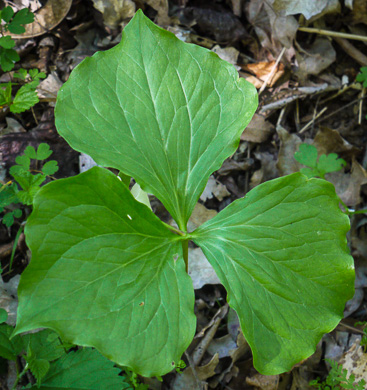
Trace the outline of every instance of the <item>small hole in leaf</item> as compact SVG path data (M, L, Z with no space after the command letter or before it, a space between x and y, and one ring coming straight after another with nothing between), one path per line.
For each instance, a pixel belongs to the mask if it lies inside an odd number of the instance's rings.
M131 220L132 220L132 217L129 215L126 216Z
M179 256L177 255L179 254L174 254L173 257L174 261L177 261Z
M174 365L175 367L175 362L174 361L171 363L173 367Z

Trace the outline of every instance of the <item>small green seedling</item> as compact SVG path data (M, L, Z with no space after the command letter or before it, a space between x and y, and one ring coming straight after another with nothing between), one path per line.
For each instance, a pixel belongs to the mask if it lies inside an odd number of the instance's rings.
M8 182L0 187L0 212L4 212L10 206L20 203L27 205L32 205L35 194L39 191L41 185L47 178L55 173L58 169L57 162L52 160L45 163L38 169L31 169L31 161L45 161L52 153L48 144L41 143L36 151L32 146L28 146L25 150L23 155L17 156L15 160L17 164L11 167L9 171L15 182ZM14 218L20 218L22 214L21 209L17 208L7 212L2 218L2 222L8 227L12 226L14 222Z
M36 385L28 385L22 389L54 389L58 388L69 389L79 389L98 390L102 389L119 390L131 388L123 376L119 376L120 370L114 367L113 363L101 355L97 351L90 348L81 349L67 353L67 349L54 331L46 330L21 336L10 337L13 332L13 327L5 323L7 319L7 313L4 309L0 309L0 357L15 362L17 369L17 377L11 390L16 390L18 383L23 380L26 373L30 370L36 381ZM21 369L19 356L25 359L26 364Z
M357 383L355 385L355 377L352 373L347 379L348 371L345 369L335 361L328 359L325 360L330 364L331 368L327 377L325 381L320 383L320 377L310 382L309 385L314 387L318 390L343 390L341 389L350 390L365 390L366 381L362 379Z
M11 7L7 6L0 11L0 17L2 22L0 25L0 67L5 72L12 70L14 67L15 62L20 60L18 53L14 50L15 42L9 35L5 35L5 32L9 32L13 34L21 34L25 32L24 25L34 22L34 14L25 8L15 13Z
M333 153L327 155L323 154L318 158L318 152L315 146L307 144L300 144L299 151L295 153L294 158L300 163L307 166L309 168L302 168L300 171L309 178L316 177L325 178L325 174L338 171L342 169L346 164L345 160L339 158L337 154Z
M13 77L28 82L19 88L13 98L13 91L12 87L18 84L10 82L0 85L0 106L9 106L11 112L16 113L20 113L25 111L29 109L39 102L39 99L36 90L40 82L40 79L46 78L46 74L43 72L39 72L38 69L33 69L29 70L29 73L24 69L21 68L17 73L14 73Z
M363 349L366 354L367 350L367 322L365 322L359 321L354 324L354 326L362 325L363 327L363 335L360 342L360 345Z
M361 67L360 70L361 73L358 74L356 78L356 81L361 82L364 88L367 88L367 67Z
M354 288L353 258L349 255L346 239L350 219L339 209L339 201L332 183L297 173L262 184L228 206L215 217L192 232L187 231L187 222L210 176L237 149L241 134L257 108L257 93L255 88L238 74L234 67L209 50L180 41L171 33L156 26L139 10L123 32L120 44L110 50L97 53L77 66L59 92L55 112L57 130L74 149L90 155L100 166L73 177L52 182L41 188L34 197L34 208L25 229L27 243L32 252L32 260L22 275L18 291L19 301L17 323L14 335L41 327L54 329L65 342L94 347L111 360L143 376L160 376L176 368L196 332L195 299L192 281L187 273L189 240L200 246L227 291L229 305L237 312L242 330L253 351L255 368L263 374L271 375L290 370L294 364L311 355L323 334L332 330L342 318L345 302L353 296ZM114 168L136 181L143 191L157 196L176 222L178 229L164 223L145 205L134 198L126 184L110 171L102 167Z

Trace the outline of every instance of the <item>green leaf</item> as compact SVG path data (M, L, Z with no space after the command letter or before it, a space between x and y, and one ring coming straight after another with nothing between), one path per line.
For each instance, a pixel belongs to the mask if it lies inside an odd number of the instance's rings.
M25 29L23 25L32 23L34 20L34 14L26 8L23 8L15 14L11 22L9 23L8 28L11 33L16 34L21 34L25 32Z
M237 312L243 332L253 351L255 368L264 375L273 375L290 370L294 364L311 355L322 335L333 330L343 316L344 303L353 296L354 288L353 258L349 254L345 235L349 228L349 219L339 208L339 201L332 184L320 179L307 180L301 173L291 175L267 182L255 188L242 199L235 201L211 220L205 223L191 234L195 243L200 246L227 290L229 304Z
M18 200L16 195L18 191L17 187L15 183L11 183L13 184L8 185L1 191L0 192L0 208L3 208L12 204L14 204L18 203Z
M301 144L299 147L299 151L295 153L294 158L300 163L307 166L312 168L316 168L318 155L317 149L315 146L307 144Z
M320 156L317 167L324 174L341 170L346 164L346 163L342 158L338 158L338 154L332 153L328 155L324 154Z
M7 49L0 47L0 64L3 71L6 72L12 70L14 67L14 63L20 60L20 58L17 52L13 49Z
M71 352L55 362L51 364L50 369L43 381L40 389L57 390L65 389L72 390L102 390L100 389L117 390L132 388L124 380L123 376L119 376L120 370L114 367L114 363L103 357L98 351L87 348L75 352ZM36 387L31 388L36 390Z
M23 85L17 92L11 105L10 106L10 111L14 113L20 113L25 111L29 109L39 102L38 96L36 91L28 86L29 85Z
M303 168L299 171L304 174L309 178L315 177L319 177L324 178L324 175L327 173L333 172L341 170L346 163L343 159L339 158L337 154L333 153L326 155L324 154L317 160L318 153L316 147L312 145L305 144L301 144L298 152L296 152L294 156L297 161L304 165L305 165L311 168Z
M53 160L51 161L46 162L42 168L42 172L46 175L52 175L59 170L57 161Z
M30 159L37 159L37 155L34 147L32 146L27 146L24 152L25 157L26 156Z
M367 88L367 67L361 67L360 69L361 73L357 75L356 80L357 81L363 83L363 87Z
M55 112L57 130L74 149L89 155L100 165L115 168L132 177L138 182L143 190L156 196L160 199L182 230L186 230L186 223L211 173L220 168L224 160L235 152L242 133L257 108L257 95L255 87L239 76L234 67L209 50L180 41L175 35L156 26L139 10L123 31L121 43L110 50L96 53L92 58L85 59L72 73L69 79L59 91Z
M0 308L0 324L5 322L7 320L8 316L8 314L6 310L2 308Z
M9 228L10 227L14 224L14 216L12 212L9 212L5 214L2 219L2 223Z
M4 20L7 24L10 21L14 14L12 7L8 6L1 10L1 16L2 20Z
M24 80L25 80L26 76L27 76L27 72L26 69L20 68L17 73L16 71L13 75L14 78L18 78Z
M1 37L0 38L0 46L6 49L10 49L14 47L15 45L15 41L9 36L3 36Z
M64 355L64 350L57 334L49 329L47 329L39 332L30 334L28 338L28 346L32 352L32 356L38 359L44 359L48 361L52 361L57 359Z
M36 159L39 160L44 160L51 156L52 152L53 153L51 149L50 151L50 147L49 145L45 143L42 143L38 146Z
M39 72L39 70L35 68L36 69L31 69L29 70L29 74L32 79L37 80L42 79L46 77L46 74L43 72Z
M11 82L10 82L6 84L2 84L2 86L0 89L0 105L6 105L11 103L12 84ZM5 85L5 88L2 87Z
M43 379L49 370L50 366L50 364L47 360L43 359L38 359L34 358L29 360L28 361L29 368L36 379L38 388L40 387L42 379Z
M22 213L23 212L19 209L16 209L5 214L2 219L2 223L8 227L11 227L14 223L14 218L18 218L21 217Z
M14 329L10 325L4 324L0 324L0 357L10 360L16 360L17 355L22 351L23 347L23 342L21 336L14 336L10 341L10 337Z
M73 178L54 181L41 188L34 200L34 208L25 228L28 245L32 252L32 260L22 275L18 291L19 299L18 320L15 334L40 327L50 328L58 332L63 340L79 345L94 346L106 357L145 376L153 376L169 372L179 360L191 341L195 332L196 320L193 312L194 294L191 280L185 271L181 245L181 237L172 232L145 206L135 200L128 189L115 175L103 168L95 167Z
M28 156L24 155L21 155L16 157L15 162L19 165L21 165L24 169L26 172L30 167L30 158Z

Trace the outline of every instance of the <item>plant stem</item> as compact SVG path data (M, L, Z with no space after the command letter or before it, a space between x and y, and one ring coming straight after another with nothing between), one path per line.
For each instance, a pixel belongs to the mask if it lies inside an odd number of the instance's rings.
M162 221L161 221L165 226L176 233L181 236L185 236L185 233L181 231L181 230L174 227Z
M188 273L188 246L189 240L185 240L183 241L182 242L183 258L184 258L186 269L186 273Z
M315 28L305 27L299 27L298 30L300 31L312 33L316 33L321 35L325 35L333 37L343 38L362 41L367 41L367 37L365 36L358 35L332 31Z
M13 385L11 390L15 390L20 380L28 370L29 369L28 364L29 363L27 363L24 368L22 372L17 376L16 380Z

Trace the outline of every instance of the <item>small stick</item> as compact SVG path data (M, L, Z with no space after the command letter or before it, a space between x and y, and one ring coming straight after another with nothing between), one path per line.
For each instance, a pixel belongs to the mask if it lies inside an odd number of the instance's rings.
M359 109L358 124L361 125L362 121L363 102L363 98L365 94L365 88L363 88L361 92L361 99L359 103Z
M277 59L270 72L267 76L263 84L260 89L258 94L260 95L263 92L267 85L274 75L277 69L277 67L286 49L284 46L283 48Z
M360 100L364 100L367 96L364 96L364 97L357 99L356 99L342 107L338 109L317 121L317 123L318 123L327 119L333 116L339 112L360 101Z
M351 44L348 40L341 38L334 38L334 39L345 52L362 66L367 66L367 56L365 55Z
M328 36L333 37L350 39L355 40L363 41L367 42L367 36L363 36L354 34L351 34L326 30L316 28L306 27L300 27L299 26L298 31L300 31L319 34Z
M315 121L317 119L329 108L325 107L311 120L311 121L307 123L308 124L304 126L299 132L301 134L307 130Z

